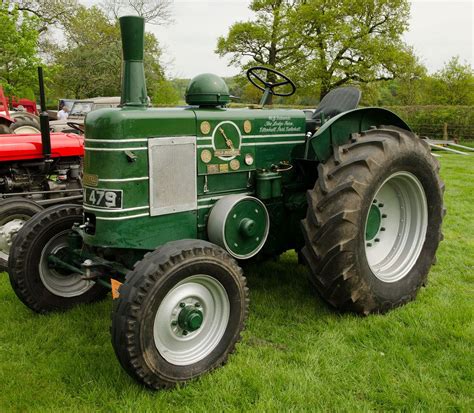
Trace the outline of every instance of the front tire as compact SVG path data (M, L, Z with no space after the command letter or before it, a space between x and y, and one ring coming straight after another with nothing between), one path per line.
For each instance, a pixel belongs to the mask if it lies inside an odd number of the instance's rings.
M248 312L248 290L241 270L231 256L221 248L208 242L197 240L183 240L169 243L146 255L126 277L126 281L120 288L119 297L115 302L112 324L112 343L119 361L129 375L149 387L155 389L171 387L195 378L224 364L238 341Z
M63 270L49 266L48 255L67 255L68 241L68 234L74 224L83 220L82 207L74 205L59 205L42 211L29 220L18 233L13 241L9 256L8 271L12 288L20 300L33 311L40 313L46 313L52 311L63 311L77 304L93 302L103 298L109 291L94 281L84 280L82 275L69 270Z
M28 220L37 213L42 211L43 207L31 200L23 198L13 198L0 201L0 271L7 271L8 267L8 257L13 240L18 232L25 223Z
M439 243L442 238L441 226L444 213L443 202L444 185L439 176L439 165L424 142L411 132L393 127L383 127L353 135L350 143L335 148L333 156L324 164L319 165L317 182L313 190L308 192L308 207L306 219L302 223L306 243L302 252L311 272L311 279L320 295L336 308L365 314L385 312L414 299L420 287L425 283Z

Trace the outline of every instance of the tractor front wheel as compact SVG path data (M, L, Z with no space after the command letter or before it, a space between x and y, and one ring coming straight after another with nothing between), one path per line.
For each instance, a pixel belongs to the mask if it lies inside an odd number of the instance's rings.
M311 271L311 278L317 290L325 300L337 308L367 314L375 312L383 313L415 298L420 287L425 283L439 243L442 238L441 226L444 213L443 202L444 185L439 176L439 164L433 157L428 146L412 132L392 127L382 127L358 134L353 135L350 143L335 148L333 155L326 163L319 165L317 182L313 190L308 193L308 205L307 216L303 223L303 231L306 243L302 253Z
M25 223L14 239L10 252L8 264L8 271L12 288L23 303L34 311L42 313L65 310L77 304L88 303L99 300L107 294L108 290L99 284L89 280L85 280L83 275L71 269L55 265L50 258L54 256L66 262L71 255L69 237L74 223L82 222L82 207L75 205L59 205L45 210L37 214ZM81 264L75 264L77 268Z
M26 222L28 220L37 213L43 210L43 207L33 201L23 198L13 198L0 201L0 271L6 271L8 267L8 256L13 240L18 232Z
M116 299L112 321L112 343L121 365L135 379L153 389L172 387L197 377L225 363L240 337L248 311L248 291L242 271L233 258L223 249L208 242L197 240L183 240L169 243L146 255L126 277L125 283L119 288L119 298Z

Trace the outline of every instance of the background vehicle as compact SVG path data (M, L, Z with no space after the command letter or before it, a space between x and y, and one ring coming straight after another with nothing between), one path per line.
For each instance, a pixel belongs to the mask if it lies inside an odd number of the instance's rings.
M249 296L240 263L250 259L273 257L294 248L309 269L311 279L320 295L335 308L364 314L382 313L413 300L426 279L442 236L443 186L438 174L439 166L428 148L395 113L379 108L356 108L361 94L356 89L337 89L326 96L308 120L303 111L263 108L269 95L290 96L296 87L288 77L271 69L252 67L247 72L249 81L264 92L260 109L226 109L230 92L222 79L210 73L193 78L185 94L189 108L147 109L143 59L144 19L130 15L120 19L124 53L122 107L89 113L86 120L83 206L61 205L39 213L25 224L14 240L9 262L10 282L18 297L30 308L40 314L102 299L111 288L116 299L112 319L112 343L120 364L133 378L154 389L182 384L225 363L240 337L248 312Z
M29 218L44 208L66 202L79 202L82 198L81 176L82 172L82 159L84 152L84 142L83 137L76 134L50 133L47 124L47 115L43 112L46 121L42 133L34 133L18 135L6 134L2 136L0 146L0 271L6 270L9 252L13 240L17 232ZM42 100L44 102L44 94Z
M3 89L0 84L0 134L11 134L40 133L40 127L39 120L35 102L25 99L14 99L12 103L14 110L9 111L8 101L4 94Z
M77 129L72 128L68 123L72 123L82 125L87 114L92 111L104 108L108 108L117 107L120 103L120 97L100 97L84 100L76 100L70 109L69 115L67 120L58 120L50 122L50 127L52 132L63 132L76 133Z

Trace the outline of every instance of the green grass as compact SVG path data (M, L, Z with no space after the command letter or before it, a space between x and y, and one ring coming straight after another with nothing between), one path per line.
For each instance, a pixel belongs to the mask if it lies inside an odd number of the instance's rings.
M67 313L42 316L34 314L21 304L12 291L5 274L0 275L0 412L19 411L191 411L292 411L313 410L346 411L386 410L473 411L474 365L474 293L474 158L443 154L441 171L447 187L445 199L448 210L444 227L445 239L439 250L437 265L432 268L428 286L419 293L417 300L384 316L361 317L333 312L309 288L304 267L298 265L294 253L288 253L277 262L271 262L247 270L251 294L251 312L242 342L226 366L179 389L153 393L138 385L121 370L111 347L109 332L111 300L86 307L77 308Z

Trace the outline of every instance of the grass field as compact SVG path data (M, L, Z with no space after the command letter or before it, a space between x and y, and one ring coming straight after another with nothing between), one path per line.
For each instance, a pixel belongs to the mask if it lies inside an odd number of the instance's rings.
M43 316L35 315L20 303L10 288L6 274L0 274L0 412L21 411L151 411L193 412L212 411L301 411L305 410L354 411L381 410L474 411L474 173L474 156L442 155L442 176L446 183L445 203L448 209L444 227L445 239L439 250L438 263L431 271L428 287L421 291L416 301L383 316L360 317L331 311L309 288L304 267L298 265L294 253L288 253L277 262L271 262L247 270L251 294L251 312L243 340L226 366L182 388L154 393L139 386L123 372L115 358L109 336L111 301L74 309L68 313Z

